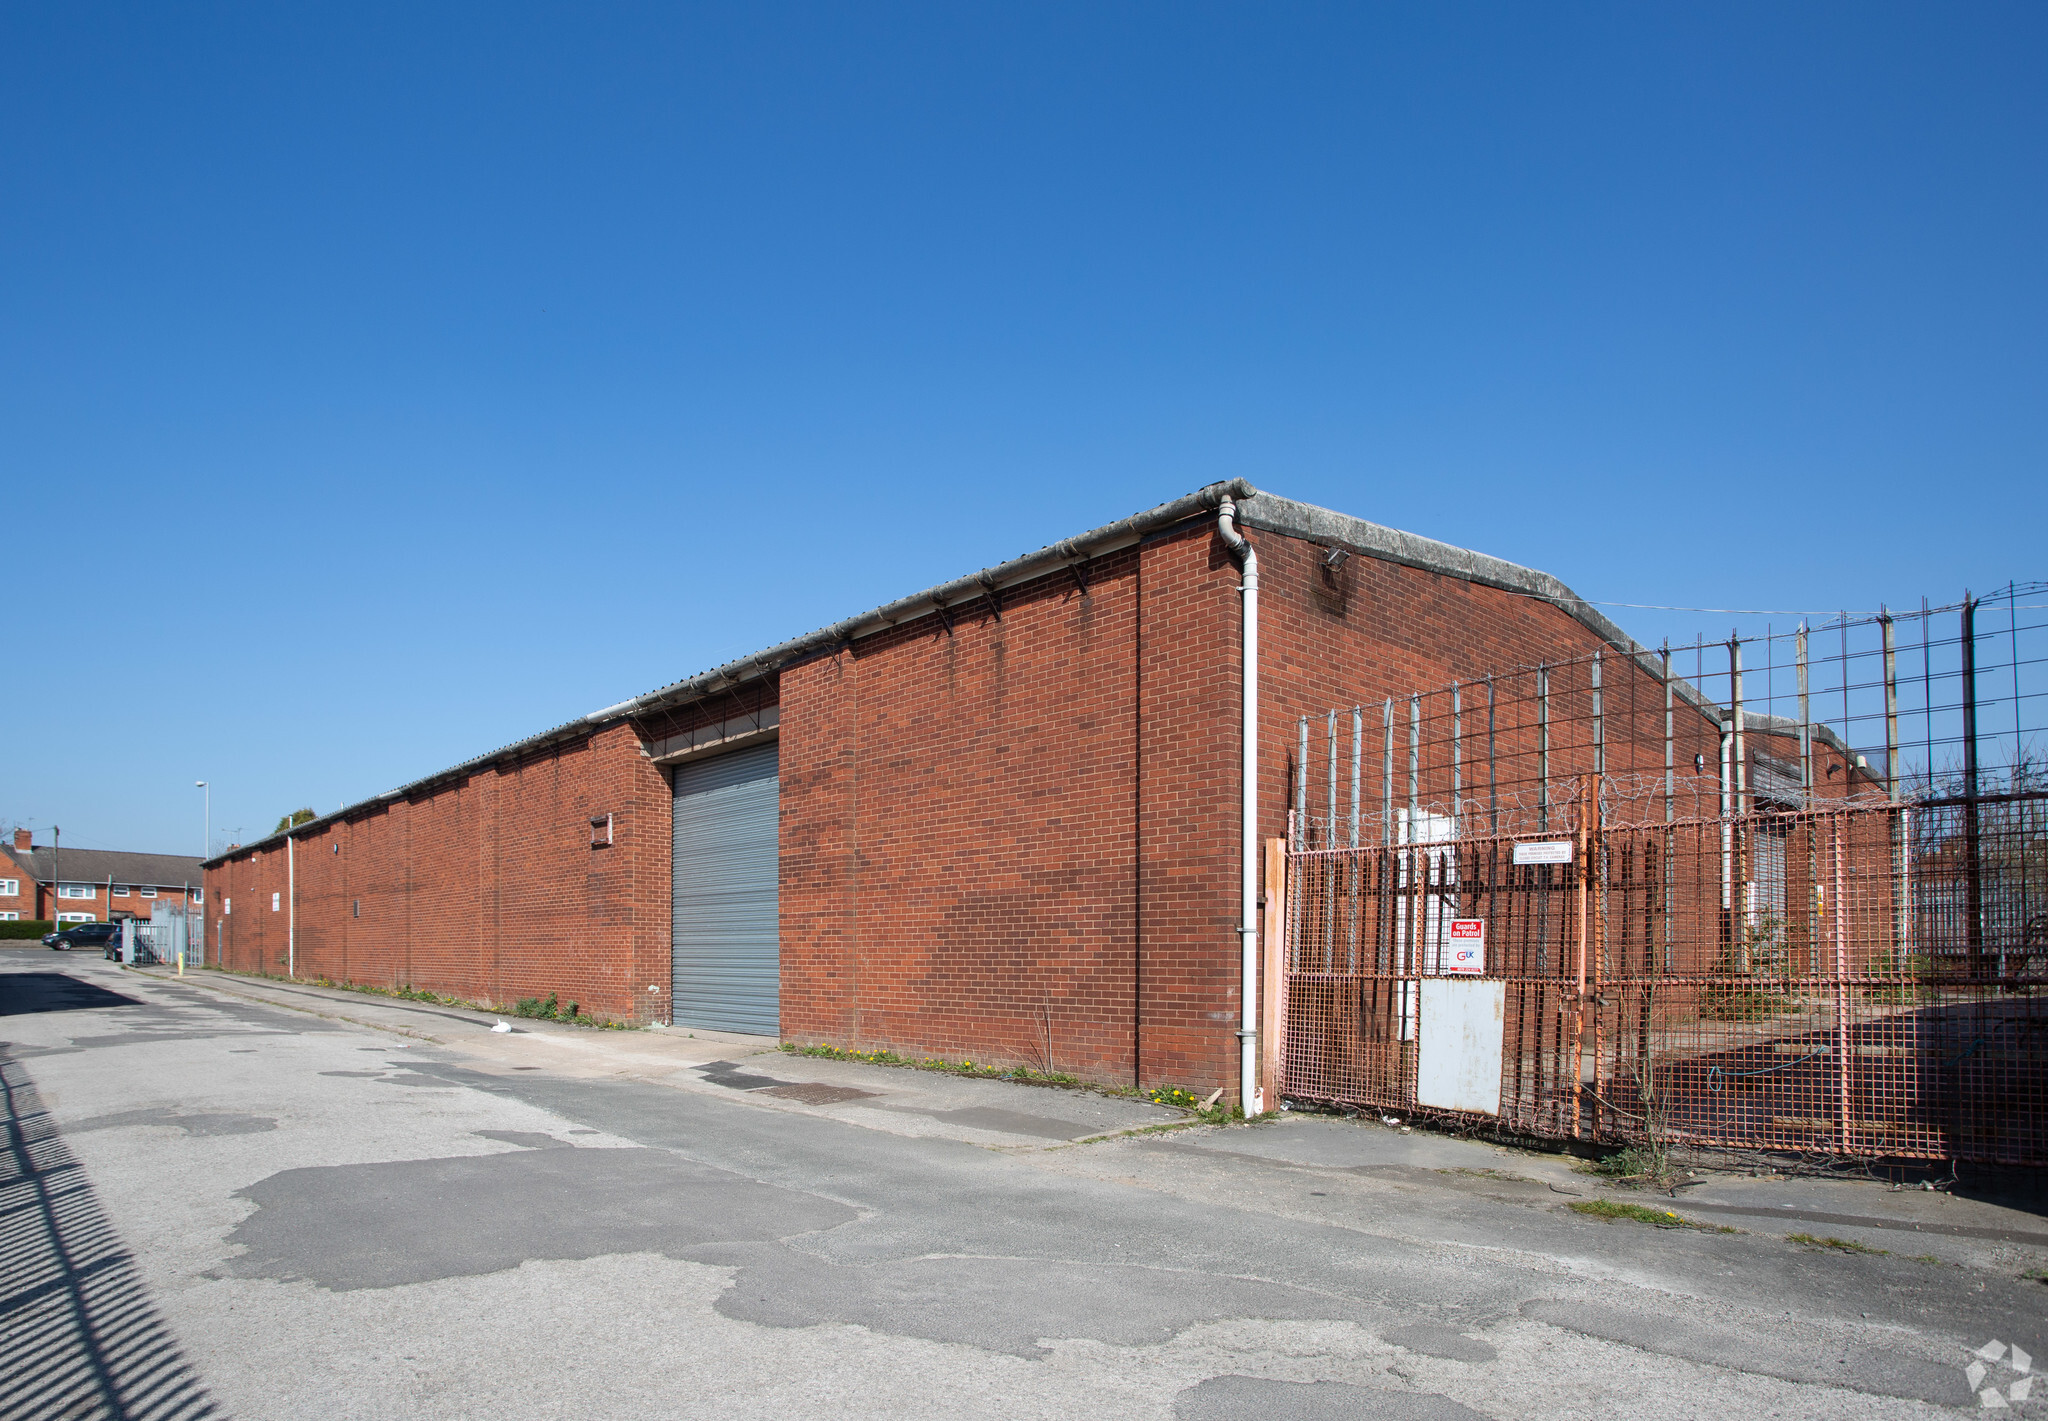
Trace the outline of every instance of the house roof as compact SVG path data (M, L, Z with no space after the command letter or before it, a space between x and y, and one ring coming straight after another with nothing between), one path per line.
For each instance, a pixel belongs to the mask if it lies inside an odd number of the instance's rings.
M197 886L202 882L200 857L190 856L67 848L55 853L49 845L37 845L25 853L11 848L0 850L39 883L49 884L54 871L61 871L64 883L95 883L164 888L179 888L187 884Z

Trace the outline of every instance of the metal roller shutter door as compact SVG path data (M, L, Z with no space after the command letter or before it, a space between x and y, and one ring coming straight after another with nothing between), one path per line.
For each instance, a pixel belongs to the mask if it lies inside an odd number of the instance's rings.
M773 743L678 767L674 772L672 983L672 1022L679 1026L773 1035L779 1033L778 825L778 749Z

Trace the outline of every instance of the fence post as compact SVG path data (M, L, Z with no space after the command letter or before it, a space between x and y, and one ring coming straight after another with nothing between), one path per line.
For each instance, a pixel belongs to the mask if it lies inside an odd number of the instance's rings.
M1337 713L1331 708L1326 717L1327 818L1327 833L1323 847L1335 847L1338 818Z
M1809 669L1807 628L1803 620L1798 624L1795 639L1796 676L1799 713L1799 748L1801 767L1802 811L1813 808L1814 789L1809 689Z
M1593 1138L1601 1137L1602 1117L1600 1107L1607 1084L1603 1069L1604 1024L1603 1015L1609 978L1607 970L1606 869L1604 842L1604 821L1599 812L1604 774L1596 773L1588 777L1587 791L1593 813L1582 816L1582 832L1586 841L1587 904L1591 921L1584 926L1590 963L1593 1010Z
M1383 701L1383 719L1384 741L1382 776L1383 826L1382 831L1383 845L1390 845L1394 842L1393 833L1394 816L1392 802L1393 746L1393 698L1389 696Z
M1498 837L1500 830L1497 770L1496 713L1496 690L1493 676L1491 672L1487 676L1487 740L1490 834Z
M1596 776L1604 775L1606 768L1605 756L1606 752L1604 718L1602 662L1601 654L1597 649L1592 655L1590 666L1590 690L1591 694L1593 769Z
M1355 704L1351 716L1351 751L1349 847L1358 848L1361 817L1361 779L1362 757L1362 707Z
M1285 840L1271 837L1265 841L1264 980L1260 1029L1263 1055L1262 1088L1271 1109L1279 1110L1283 1077L1285 1013L1283 1001L1291 946L1285 933L1288 859Z
M1661 662L1664 710L1664 831L1662 860L1663 880L1658 917L1661 928L1661 959L1663 972L1669 973L1673 967L1672 928L1671 921L1674 879L1673 856L1674 846L1674 703L1669 638L1663 642Z
M1451 751L1452 816L1454 821L1453 837L1462 834L1462 705L1460 684L1454 680L1451 689L1452 726Z
M1290 827L1291 840L1295 849L1306 847L1307 824L1306 805L1309 774L1308 739L1308 718L1304 714L1299 720L1299 748L1297 760L1294 813Z
M1886 766L1888 797L1896 811L1900 798L1898 708L1894 621L1887 608L1881 607L1880 620L1882 632L1884 691L1886 714ZM1901 834L1901 815L1895 812L1887 816L1890 848L1893 911L1891 957L1899 967L1905 963L1905 946L1909 930L1905 905L1910 891L1904 888L1908 866L1905 841Z
M1336 709L1328 711L1326 728L1327 800L1326 834L1322 842L1325 849L1336 848L1338 840L1339 775L1337 757L1338 735ZM1323 940L1325 953L1333 958L1338 907L1338 886L1349 868L1332 855L1323 860L1324 931Z
M1420 812L1419 794L1420 694L1411 694L1409 702L1408 790L1409 836L1412 843L1416 835L1416 821Z
M1587 879L1590 871L1587 815L1582 804L1576 836L1575 892L1577 915L1577 934L1571 1068L1574 1075L1572 1098L1572 1133L1576 1138L1584 1132L1583 1107L1585 1094L1584 1039L1589 932ZM1595 1088L1598 1083L1596 1061Z
M1848 937L1849 925L1842 840L1846 819L1846 811L1837 811L1831 818L1833 834L1835 1014L1837 1058L1837 1105L1839 1113L1839 1146L1845 1154L1852 1151L1850 1068L1853 1051L1850 1036Z
M1899 798L1898 758L1899 754L1898 705L1894 623L1887 608L1881 608L1879 620L1881 625L1886 726L1887 781L1888 797L1895 803Z
M1909 804L1899 809L1897 830L1899 871L1897 876L1900 900L1900 928L1898 970L1905 978L1910 978L1917 925L1915 919L1914 888L1913 810Z
M1283 920L1282 937L1290 959L1298 958L1300 925L1298 917L1298 895L1287 894L1288 885L1284 875L1282 881L1283 900L1281 905L1287 915ZM1290 812L1287 843L1293 850L1299 851L1302 846L1301 832L1294 821L1294 815ZM1302 965L1296 960L1290 960L1289 965L1298 968Z
M1960 635L1964 773L1965 855L1965 941L1972 976L1981 979L1985 974L1984 949L1982 929L1981 861L1974 628L1975 600L1967 590L1961 609Z

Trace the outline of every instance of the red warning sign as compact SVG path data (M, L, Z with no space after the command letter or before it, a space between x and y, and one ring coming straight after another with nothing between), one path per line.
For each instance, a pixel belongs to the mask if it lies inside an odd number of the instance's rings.
M1447 973L1481 975L1485 972L1485 921L1481 919L1452 919L1449 924L1449 941L1444 968Z

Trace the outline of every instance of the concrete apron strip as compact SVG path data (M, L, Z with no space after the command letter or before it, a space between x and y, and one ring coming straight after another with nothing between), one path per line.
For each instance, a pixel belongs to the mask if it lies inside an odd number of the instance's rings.
M400 1027L366 1021L339 1013L317 1011L274 999L274 994L330 1003L348 999L317 989L271 982L247 984L243 991L222 982L191 977L180 979L159 972L139 971L137 975L162 981L200 986L251 1001L305 1011L318 1016L415 1036ZM365 1005L409 1016L432 1016L477 1028L480 1032L492 1032L497 1021L503 1019L499 1013L463 1013L396 1000L371 997ZM585 1049L594 1044L567 1032L538 1031L526 1026L513 1026L510 1033ZM421 1037L444 1045L438 1038Z
M195 974L180 978L167 972L128 968L136 976L172 984L202 987L249 1000L272 1005L290 1006L266 994L275 994L331 1003L349 1000L364 1000L366 994L351 994L347 997L293 984L270 982L246 982L236 978L234 987L221 980L203 978ZM419 1016L432 1016L489 1030L497 1018L495 1014L467 1014L390 999L369 997L366 1003L379 1009ZM316 1011L314 1015L335 1016ZM346 1017L334 1017L343 1020L354 1020Z
M1901 1232L1913 1232L2048 1247L2048 1235L2015 1230L1932 1223L1805 1210L1792 1207L1739 1206L1689 1201L1681 1197L1674 1201L1677 1207L1692 1212L1782 1219L1791 1222L1809 1222Z
M301 1013L323 1019L339 1021L366 1029L404 1036L438 1045L451 1044L443 1039L400 1026L363 1020L336 1012L326 1012L250 992L239 991L215 982L202 982L187 977L186 983L252 1003ZM161 977L151 973L138 973L137 975L159 981L175 981L179 979Z
M1967 1405L1970 1398L1958 1368L1921 1359L1898 1350L1853 1343L1838 1343L1826 1349L1781 1345L1767 1338L1742 1336L1712 1324L1565 1299L1542 1298L1525 1301L1518 1310L1531 1320L1650 1353L1800 1384L1843 1388L1861 1393L1912 1399L1947 1406Z
M1234 1159L1275 1168L1318 1174L1394 1180L1416 1187L1436 1187L1514 1203L1532 1202L1514 1195L1514 1184L1580 1197L1621 1198L1607 1191L1568 1191L1552 1181L1537 1179L1485 1179L1431 1178L1444 1172L1422 1166L1314 1162L1201 1146L1200 1154ZM1781 1220L1788 1224L1807 1223L1965 1238L2048 1248L2048 1234L1983 1226L1955 1225L1781 1207L1729 1205L1690 1200L1680 1196L1671 1200L1671 1207L1689 1214L1719 1214ZM1177 1150L1192 1148L1178 1143L1161 1143L1159 1148ZM1644 1195L1645 1199L1661 1200L1663 1196Z
M472 1053L515 1035L523 1041L545 1041L589 1054L605 1046L625 1043L585 1038L576 1027L553 1033L519 1026L508 1033L494 1033L493 1024L502 1018L494 1013L487 1016L468 1015L396 1001L372 1000L376 1010L400 1015L438 1017L473 1028L470 1032L435 1035L402 1025L320 1009L282 998L290 996L321 1003L336 1003L339 997L319 990L264 983L245 990L217 981L188 979L184 981L234 998ZM702 1064L688 1059L647 1059L643 1057L618 1063L630 1072L655 1080ZM172 983L176 979L145 971L134 975ZM673 1048L680 1043L663 1037L644 1042ZM721 1043L705 1042L706 1046L719 1047ZM667 1084L680 1084L671 1077Z
M490 1028L497 1015L482 1017L401 1002L374 1001L377 1010L409 1015L434 1016L473 1028L472 1032L436 1036L397 1025L319 1009L304 1002L336 1004L336 997L319 989L272 983L233 984L187 977L181 982L240 999L443 1046L462 1047L496 1039ZM929 1117L955 1137L999 1148L1017 1149L1016 1139L1032 1140L1039 1148L1052 1143L1063 1145L1121 1134L1128 1126L1096 1131L1068 1122L1041 1121L1008 1111L947 1110L892 1106L892 1111ZM892 1133L879 1120L859 1118L863 1112L820 1109L823 1103L784 1094L793 1083L763 1076L753 1090L741 1085L726 1072L714 1071L694 1079L706 1063L689 1061L633 1062L639 1068L659 1067L668 1086L734 1096L779 1096L748 1101L758 1108L814 1114ZM527 1039L548 1041L582 1051L621 1043L579 1039L566 1033L515 1028L515 1033ZM146 970L133 975L172 984L181 980ZM974 1118L984 1113L1014 1117L1002 1121ZM664 1032L662 1045L680 1045ZM721 1043L705 1040L696 1044L715 1048ZM785 1088L772 1092L759 1087Z
M878 1102L878 1098L895 1092L883 1089L865 1089L824 1081L789 1081L748 1070L736 1061L722 1060L695 1068L702 1083L755 1099L759 1104L785 1109L791 1103L829 1118L895 1134L902 1132L886 1116L912 1116L928 1119L955 1132L951 1137L979 1144L982 1136L994 1136L997 1142L986 1147L1007 1150L1061 1147L1115 1137L1140 1129L1160 1128L1144 1121L1094 1125L981 1103L957 1105ZM954 1094L955 1099L972 1100L945 1090L939 1080L912 1082L911 1095ZM1010 1142L1014 1139L1031 1142L1023 1145Z
M190 975L180 979L167 969L126 968L137 976L161 981L210 987L239 995L270 992L337 1004L362 1003L368 1007L409 1016L434 1016L489 1031L507 1015L497 1010L471 1012L338 988L320 988L301 983L214 974ZM707 1044L740 1045L759 1050L775 1046L771 1038L752 1037L731 1033L693 1033L687 1036L675 1030L603 1032L591 1027L566 1026L559 1030L507 1023L512 1033L591 1046L602 1041L632 1041L677 1043L691 1038Z

